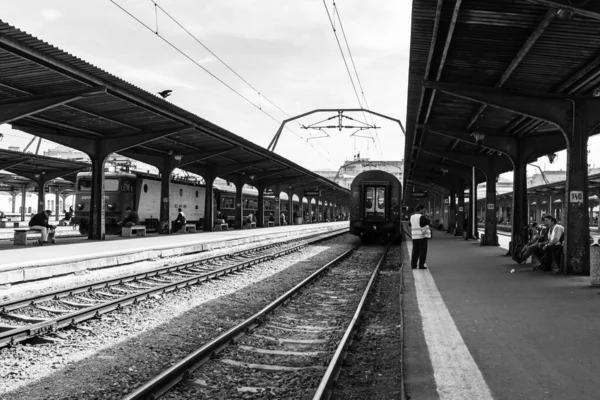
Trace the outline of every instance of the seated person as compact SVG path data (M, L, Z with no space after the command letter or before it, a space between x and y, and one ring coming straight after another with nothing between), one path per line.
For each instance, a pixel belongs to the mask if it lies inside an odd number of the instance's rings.
M122 234L122 227L131 227L137 225L139 225L139 216L137 212L130 207L127 207L126 210L127 214L124 219L117 223L119 227L118 231L118 235L121 236Z
M269 222L274 222L274 217L272 213L270 213L269 216Z
M37 242L41 245L48 244L48 241L54 241L54 233L55 227L48 223L50 217L52 213L50 210L46 210L37 214L36 214L30 219L29 224L30 229L40 231L41 235L41 239Z
M65 217L64 215L64 217L59 223L60 226L65 226L69 225L74 213L73 211L73 207L71 207L70 206L69 211L64 210Z
M557 223L556 219L551 216L547 216L546 219L548 223L548 240L541 248L543 254L538 265L534 269L540 268L543 270L548 271L552 269L553 261L560 262L556 259L561 249L562 241L564 237L564 227ZM556 274L560 270L560 266L552 272Z
M523 248L520 255L522 262L524 262L532 255L534 251L538 246L539 241L540 237L540 230L539 230L536 222L532 222L528 228L528 234L529 240L527 244Z
M215 221L215 225L216 223L218 225L225 224L225 221L223 215L221 211L218 211L217 214Z
M182 229L181 228L185 226L186 222L186 217L181 208L178 208L178 215L176 219L173 223L173 232L177 232Z

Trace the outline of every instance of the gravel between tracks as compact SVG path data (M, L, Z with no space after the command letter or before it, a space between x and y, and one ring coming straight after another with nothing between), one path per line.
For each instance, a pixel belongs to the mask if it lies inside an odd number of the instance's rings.
M392 399L401 399L402 381L401 356L401 315L400 300L402 251L400 246L396 246L390 249L368 300L362 321L350 347L331 398L335 400Z
M344 235L306 248L302 251L267 262L249 270L200 285L193 286L104 316L102 320L92 320L81 325L87 329L62 331L58 335L60 343L40 345L20 345L0 350L0 399L12 400L51 399L118 399L209 340L257 311L318 267L349 248L358 241L355 237ZM243 305L243 313L238 308L239 304Z

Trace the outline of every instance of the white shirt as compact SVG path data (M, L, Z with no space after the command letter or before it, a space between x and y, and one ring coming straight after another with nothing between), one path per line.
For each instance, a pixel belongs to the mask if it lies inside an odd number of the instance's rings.
M422 215L422 214L418 213L417 214L413 214L410 219L411 231L411 235L413 240L420 239L425 239L424 233L423 232L423 228L421 228L420 223L420 219Z
M549 239L549 244L556 244L559 242L560 238L564 232L564 227L559 224L556 224L552 229Z

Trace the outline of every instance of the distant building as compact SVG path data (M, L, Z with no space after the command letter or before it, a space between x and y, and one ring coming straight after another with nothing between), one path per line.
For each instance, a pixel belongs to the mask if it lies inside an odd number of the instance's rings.
M62 145L56 147L43 152L44 157L45 156L58 158L71 160L78 161L88 161L89 157L83 152Z
M313 171L321 176L330 180L345 188L350 189L351 184L355 177L363 171L372 170L383 170L397 177L402 183L403 169L403 161L376 161L366 158L354 157L354 159L345 161L344 163L337 171L333 170L317 170Z

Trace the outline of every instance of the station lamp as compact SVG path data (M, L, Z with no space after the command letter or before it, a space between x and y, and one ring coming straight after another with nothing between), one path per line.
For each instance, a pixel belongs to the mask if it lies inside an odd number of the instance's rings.
M178 162L180 162L182 160L183 156L184 155L179 154L175 154L174 156L173 154L173 158Z
M472 135L474 137L475 141L479 146L485 138L485 133L480 132L476 131L477 132L473 132Z
M553 163L557 156L556 153L551 153L547 155L548 159L551 164Z
M446 168L441 168L441 170L442 174L446 175L444 174L448 173L449 170Z

